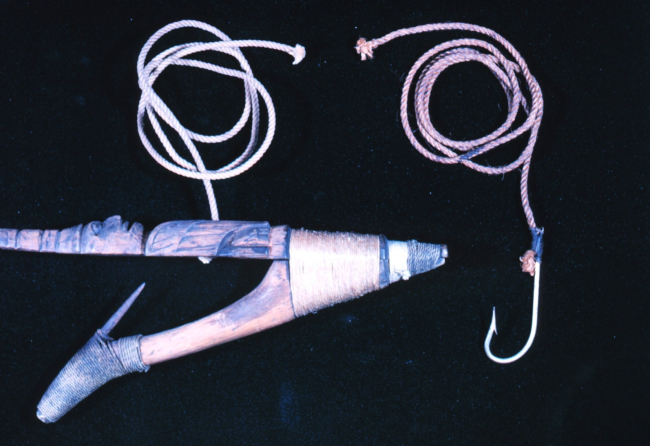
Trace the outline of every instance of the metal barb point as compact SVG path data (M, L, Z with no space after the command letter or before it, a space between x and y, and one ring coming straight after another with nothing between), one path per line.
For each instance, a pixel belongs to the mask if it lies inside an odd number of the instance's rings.
M108 336L109 334L114 328L128 310L145 287L146 283L142 283L121 306L106 323L101 329L102 335Z
M500 358L493 355L490 350L490 343L494 334L497 334L496 317L496 312L494 306L491 324L485 340L484 347L487 356L493 361L497 363L504 364L515 362L519 359L528 351L532 344L536 334L538 314L539 294L540 261L536 261L535 266L534 291L531 329L529 337L524 347L516 354L507 358Z

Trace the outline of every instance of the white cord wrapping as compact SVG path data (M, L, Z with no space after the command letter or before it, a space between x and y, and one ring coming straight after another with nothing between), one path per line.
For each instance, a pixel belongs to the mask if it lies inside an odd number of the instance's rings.
M270 145L275 132L276 118L274 107L270 96L262 84L254 78L252 71L240 48L245 47L259 47L282 51L294 56L294 65L299 63L305 56L305 48L299 45L293 47L273 42L257 40L232 41L227 35L214 27L199 21L186 20L169 24L152 35L141 50L137 63L138 81L142 93L138 109L137 119L138 131L143 144L149 153L160 165L177 174L203 181L208 197L212 220L219 220L216 200L211 181L230 178L240 174L252 167L264 154ZM183 126L153 89L154 83L162 71L170 65L194 67L241 79L244 83L245 91L245 103L243 113L233 128L220 135L204 135L193 132ZM193 141L205 143L216 143L223 142L235 136L246 124L250 118L252 123L250 140L246 149L238 158L229 164L216 170L207 170ZM221 41L207 42L193 42L175 46L162 52L145 64L148 52L157 40L169 32L184 27L198 28L216 36ZM217 51L231 56L237 59L241 67L240 71L185 57L204 51ZM179 134L193 158L193 163L183 158L172 146L164 132L157 117L161 118ZM156 133L174 164L159 154L145 135L144 126L145 110ZM268 115L268 129L264 139L257 149L260 114L258 93L266 104Z
M301 230L292 230L289 255L291 298L296 318L336 304L356 298L381 288L380 281L380 236L349 233L336 233Z

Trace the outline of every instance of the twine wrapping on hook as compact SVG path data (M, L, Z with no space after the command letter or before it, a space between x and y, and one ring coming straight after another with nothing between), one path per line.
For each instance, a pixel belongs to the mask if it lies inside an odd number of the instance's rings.
M139 86L142 91L137 117L138 131L143 144L149 153L160 165L177 174L187 177L202 180L208 197L212 219L219 220L215 195L210 180L219 180L233 177L249 169L262 157L270 145L275 131L276 119L275 110L270 96L262 84L255 78L249 65L240 48L247 47L260 47L286 52L294 57L294 65L299 63L305 56L305 48L299 45L294 47L273 42L258 40L247 40L233 41L225 34L213 26L197 21L186 20L169 24L152 35L141 50L137 64ZM171 65L199 68L243 80L245 92L245 101L243 113L237 123L228 131L219 135L204 135L196 133L184 127L153 89L153 84L163 71ZM212 143L223 142L233 137L245 126L250 118L252 123L250 140L246 149L238 158L229 164L216 170L207 170L193 142ZM145 61L148 53L156 41L169 32L186 27L196 28L209 32L221 41L207 42L194 42L174 46L158 54L145 65ZM239 62L242 71L227 68L214 64L187 58L188 56L204 51L215 51L232 56ZM192 157L193 162L186 160L173 147L164 132L157 117L159 117L178 133ZM174 163L169 161L157 152L146 136L144 129L144 118L145 112L167 153ZM258 141L260 111L258 95L262 97L267 107L268 125L266 136L260 145L256 148Z
M532 248L520 258L523 271L535 276L533 319L529 339L525 347L517 355L503 360L492 355L489 346L492 334L496 332L496 320L494 314L491 327L486 339L485 348L486 354L496 362L512 362L524 355L532 343L536 331L540 267L542 252L542 241L543 229L537 227L529 202L528 191L528 181L531 159L543 113L543 97L538 82L531 74L524 60L516 49L504 38L490 29L466 23L441 23L420 26L399 30L373 40L359 39L355 48L363 60L374 57L374 49L396 38L424 32L454 30L474 32L488 36L505 49L505 55L492 44L480 39L465 38L448 41L438 45L423 54L411 68L403 86L400 107L401 122L407 137L415 149L428 159L443 164L462 164L471 169L490 175L503 174L521 167L522 172L520 184L521 201L527 221L533 237ZM503 124L489 135L471 141L458 141L447 138L438 132L432 124L429 108L433 85L443 71L453 65L464 62L478 62L490 69L502 87L507 97L508 109L507 117ZM510 163L494 167L478 163L474 159L518 137L529 131L528 143L517 159ZM416 137L409 118L409 95L415 79L412 107L420 138ZM527 117L517 129L512 127L521 110ZM521 84L522 79L529 99L523 94Z
M38 405L37 417L46 424L55 422L84 399L110 380L135 372L147 372L150 367L142 362L140 351L140 342L142 335L131 336L115 340L108 335L128 310L144 288L144 282L121 306L118 310L73 357L60 372L44 394Z

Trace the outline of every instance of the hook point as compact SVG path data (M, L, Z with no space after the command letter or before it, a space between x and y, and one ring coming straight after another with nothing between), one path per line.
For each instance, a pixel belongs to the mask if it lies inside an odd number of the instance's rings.
M497 334L496 321L496 316L495 307L493 307L493 315L491 325L484 343L485 354L493 361L501 364L505 364L514 362L521 358L528 350L532 344L536 334L538 314L539 296L540 261L536 261L535 264L534 285L533 302L531 329L528 339L524 347L516 354L507 358L500 358L493 355L490 350L490 344L493 334Z
M129 297L111 317L106 323L100 330L104 336L108 336L109 334L114 328L128 310L145 287L146 283L144 281Z

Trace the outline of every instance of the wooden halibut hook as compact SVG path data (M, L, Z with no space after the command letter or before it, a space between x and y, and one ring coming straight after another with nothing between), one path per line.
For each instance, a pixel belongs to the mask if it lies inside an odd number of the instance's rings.
M145 287L143 283L109 320L73 357L54 380L38 404L37 417L45 423L55 422L82 400L108 381L132 372L146 372L154 364L180 357L253 334L290 321L298 317L385 287L389 284L443 265L448 254L446 245L389 241L384 236L292 230L286 226L272 226L265 222L213 221L176 221L162 224L146 235L141 224L135 222L131 227L117 215L102 222L94 222L59 231L0 229L0 249L46 252L106 255L185 256L208 258L225 257L274 260L264 279L251 293L229 306L200 320L163 332L146 336L139 335L114 340L108 335Z

